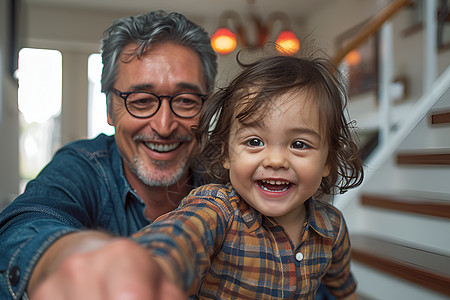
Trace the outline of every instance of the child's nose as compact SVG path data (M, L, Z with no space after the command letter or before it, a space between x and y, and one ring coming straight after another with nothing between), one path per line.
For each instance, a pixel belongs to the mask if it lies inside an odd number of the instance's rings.
M282 147L268 147L266 151L266 155L262 163L263 167L268 168L272 168L276 169L283 168L287 169L289 166L288 160L287 158L286 151L282 149L279 149Z

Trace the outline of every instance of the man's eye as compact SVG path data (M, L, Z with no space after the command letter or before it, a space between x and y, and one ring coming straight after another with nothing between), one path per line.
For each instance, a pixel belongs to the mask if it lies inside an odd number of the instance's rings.
M202 105L202 100L200 96L193 94L181 94L177 96L172 100L172 105L177 106L197 106Z
M260 139L254 138L252 139L251 139L247 141L247 145L253 147L259 147L264 145L262 141Z
M131 105L145 105L155 102L148 98L141 98L143 99L138 99L131 101L129 101Z
M303 149L307 148L307 145L304 143L300 141L295 141L292 145L291 147L295 149Z
M194 105L197 101L194 100L187 97L178 97L180 98L175 98L176 102L183 105Z

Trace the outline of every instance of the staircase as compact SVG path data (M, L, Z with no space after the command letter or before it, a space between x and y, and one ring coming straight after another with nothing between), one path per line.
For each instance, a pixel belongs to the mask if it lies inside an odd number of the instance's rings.
M334 204L343 211L351 235L352 251L352 270L358 282L358 295L375 300L419 299L434 300L450 299L450 66L447 60L445 69L431 85L427 80L434 71L425 67L422 71L424 80L424 93L419 99L415 100L402 112L398 122L390 126L385 123L392 120L391 115L394 108L380 109L379 115L380 125L376 130L383 133L374 138L369 145L361 150L365 159L365 180L361 186L344 194L335 197ZM392 0L386 9L368 23L362 35L354 37L354 44L361 42L370 32L379 31L381 24L390 19L401 7L411 8L411 1ZM424 52L428 52L423 61L424 66L433 65L436 61L437 51L428 46L430 39L426 36L434 33L424 29L434 27L428 24L423 27L423 40ZM432 11L428 6L432 0L422 1L427 7L428 16L433 15ZM350 47L337 56L337 62L350 51Z
M359 283L359 293L373 299L385 300L394 299L450 299L450 72L446 72L448 79L440 82L445 91L439 99L418 123L412 126L410 134L398 134L401 141L392 142L392 155L382 164L374 162L375 157L367 167L368 177L359 191L347 196L357 200L346 202L338 197L335 204L342 209L347 220L351 235L353 264L352 268Z

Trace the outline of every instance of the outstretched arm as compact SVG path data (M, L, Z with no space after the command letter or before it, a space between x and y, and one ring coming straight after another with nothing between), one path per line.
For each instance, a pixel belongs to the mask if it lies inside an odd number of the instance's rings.
M229 187L218 185L207 185L192 191L182 202L179 208L162 216L150 225L133 235L134 240L145 247L158 263L166 276L190 295L196 293L210 267L212 257L222 246L227 232L236 212L239 198ZM230 200L232 198L236 201Z
M347 296L347 297L342 298L341 300L358 300L357 294L356 293L352 293L352 294Z

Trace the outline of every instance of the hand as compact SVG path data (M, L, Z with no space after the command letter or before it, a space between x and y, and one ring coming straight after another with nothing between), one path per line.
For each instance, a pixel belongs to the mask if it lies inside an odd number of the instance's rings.
M144 248L130 240L123 238L114 238L109 240L103 240L103 244L97 242L93 250L91 247L66 256L59 265L30 291L30 299L34 300L49 299L61 300L78 299L88 300L95 299L121 300L180 299L188 299L182 291L164 277L161 270Z

